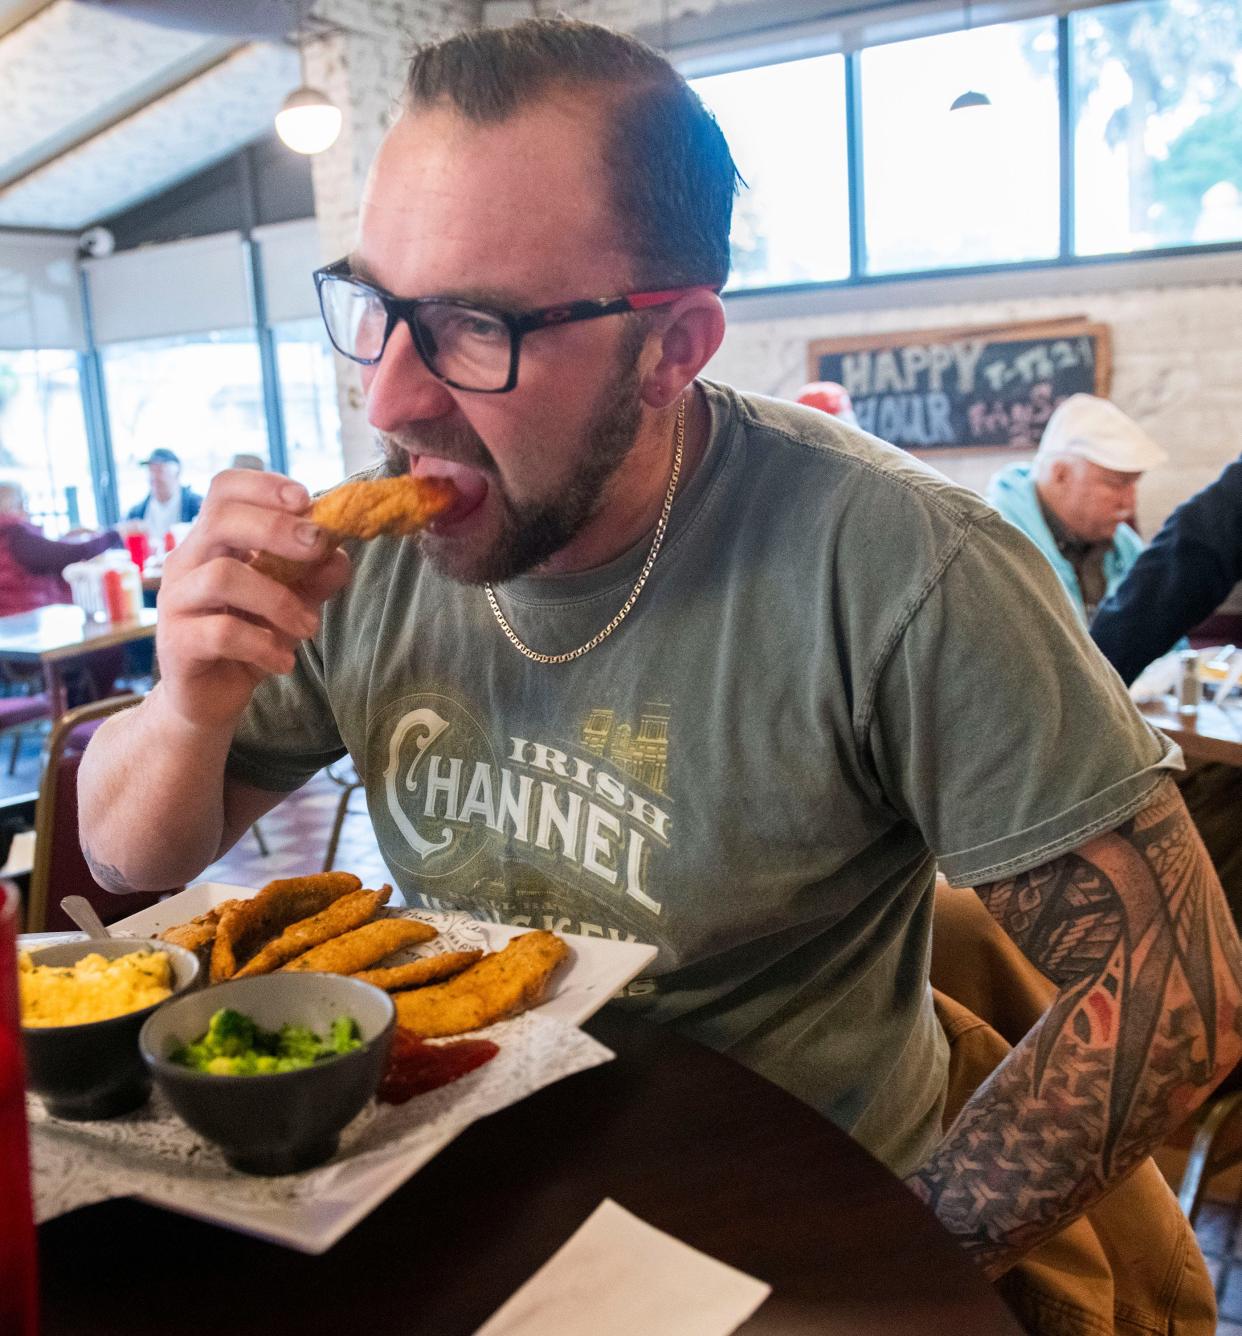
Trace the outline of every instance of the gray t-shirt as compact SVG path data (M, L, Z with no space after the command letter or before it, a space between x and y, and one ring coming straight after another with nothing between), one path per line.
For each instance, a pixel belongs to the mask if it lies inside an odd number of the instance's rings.
M236 737L229 774L264 789L291 790L347 749L364 778L376 838L409 902L574 933L642 940L660 948L651 976L632 985L624 1001L759 1070L829 1115L900 1173L911 1172L938 1138L947 1056L926 983L935 863L957 884L975 884L1039 864L1118 824L1141 806L1178 752L1146 726L1078 623L1059 583L1033 545L982 501L901 452L824 415L701 382L713 418L709 450L674 507L663 549L632 615L591 653L563 666L531 663L505 640L480 589L451 584L421 561L414 543L385 538L354 548L354 581L326 607L321 635L303 646L295 673L261 685ZM603 568L566 576L516 579L498 590L503 610L525 642L548 654L575 648L606 624L631 590L650 538Z

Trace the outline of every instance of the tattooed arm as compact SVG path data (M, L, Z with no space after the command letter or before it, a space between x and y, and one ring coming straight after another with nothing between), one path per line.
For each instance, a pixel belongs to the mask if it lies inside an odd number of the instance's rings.
M975 889L989 911L1034 964L1057 984L1060 993L1044 1016L967 1103L930 1160L908 1182L990 1275L999 1275L1021 1255L1084 1210L1152 1151L1207 1095L1242 1056L1242 950L1217 878L1175 786L1166 779L1148 804L1122 826L1037 869Z

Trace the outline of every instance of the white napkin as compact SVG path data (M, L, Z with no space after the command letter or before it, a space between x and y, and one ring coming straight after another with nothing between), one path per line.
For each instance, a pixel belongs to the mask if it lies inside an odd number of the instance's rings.
M638 1219L610 1199L605 1199L568 1241L476 1332L476 1336L582 1336L585 1320L592 1336L715 1336L729 1336L761 1305L772 1287L710 1257Z

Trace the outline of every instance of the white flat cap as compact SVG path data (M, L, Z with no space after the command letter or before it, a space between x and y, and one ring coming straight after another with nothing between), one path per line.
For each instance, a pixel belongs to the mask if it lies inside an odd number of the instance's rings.
M1168 462L1168 454L1153 438L1110 401L1080 392L1064 400L1049 418L1037 451L1041 455L1078 456L1102 467L1120 472L1137 473Z

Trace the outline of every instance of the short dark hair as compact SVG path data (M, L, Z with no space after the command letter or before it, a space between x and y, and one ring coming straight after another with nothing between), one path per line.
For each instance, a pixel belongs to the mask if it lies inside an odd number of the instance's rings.
M635 261L637 284L652 289L702 283L722 287L729 273L729 224L739 177L728 146L716 120L678 72L661 54L635 38L591 23L561 18L526 20L508 27L470 30L416 49L410 63L405 92L406 105L414 110L447 99L464 118L480 123L497 123L562 87L597 90L609 117L602 150L620 237Z

